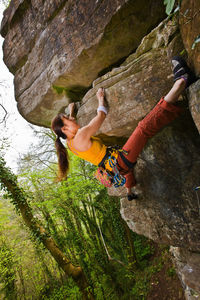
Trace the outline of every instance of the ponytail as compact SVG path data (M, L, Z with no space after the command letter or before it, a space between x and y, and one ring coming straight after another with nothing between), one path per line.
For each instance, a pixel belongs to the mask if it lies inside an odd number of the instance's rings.
M69 168L69 164L68 153L66 149L62 143L60 139L60 137L64 139L66 139L67 138L65 134L62 132L61 128L62 128L64 124L63 125L62 117L65 115L63 114L59 114L52 120L51 127L57 136L55 143L58 159L58 172L57 181L61 181L61 180L66 178L67 177L67 173Z
M69 164L68 153L66 149L60 140L60 139L61 138L57 137L55 142L56 152L57 150L58 162L58 172L57 181L61 181L61 180L66 178L67 177L67 173L69 168Z

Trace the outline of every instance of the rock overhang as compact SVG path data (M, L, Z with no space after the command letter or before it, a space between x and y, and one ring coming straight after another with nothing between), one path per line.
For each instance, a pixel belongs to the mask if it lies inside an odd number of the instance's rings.
M50 126L50 121L55 114L63 109L68 103L76 98L80 100L85 92L90 88L92 83L102 72L106 72L109 68L119 62L137 48L142 38L162 20L165 16L163 1L150 0L130 1L124 0L110 1L74 1L70 0L48 1L39 0L32 2L25 0L11 1L9 8L5 11L0 33L5 37L4 46L4 60L9 69L14 73L15 95L18 105L18 110L27 121L42 126Z

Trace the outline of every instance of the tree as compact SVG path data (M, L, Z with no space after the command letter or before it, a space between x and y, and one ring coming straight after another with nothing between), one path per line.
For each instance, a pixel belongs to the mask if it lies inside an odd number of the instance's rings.
M29 147L29 151L21 157L18 160L18 173L22 173L25 170L30 170L34 171L38 170L38 171L43 169L46 167L51 168L52 172L54 170L54 166L56 158L56 152L54 144L55 136L55 135L50 129L46 128L42 128L42 129L35 126L30 125L31 130L32 128L33 135L38 139L32 143Z
M28 196L21 187L20 188L17 182L17 177L12 173L10 169L5 166L5 162L3 158L0 158L0 181L1 187L7 194L11 201L15 206L16 210L21 213L24 221L35 237L39 239L43 244L47 248L58 264L63 270L67 276L71 276L76 283L79 287L82 292L85 299L92 299L93 297L86 289L88 286L85 276L81 267L77 267L73 265L70 261L57 246L54 240L40 223L37 218L33 216L31 208L28 203Z

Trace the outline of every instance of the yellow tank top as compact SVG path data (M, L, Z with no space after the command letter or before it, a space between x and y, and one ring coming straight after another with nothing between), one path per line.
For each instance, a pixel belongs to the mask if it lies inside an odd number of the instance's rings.
M90 162L95 165L97 165L101 162L104 157L105 156L107 147L102 143L100 139L95 137L91 137L92 143L92 145L88 150L84 151L79 151L74 148L73 143L73 139L72 139L67 143L69 148L71 151L73 153L79 157L85 160Z

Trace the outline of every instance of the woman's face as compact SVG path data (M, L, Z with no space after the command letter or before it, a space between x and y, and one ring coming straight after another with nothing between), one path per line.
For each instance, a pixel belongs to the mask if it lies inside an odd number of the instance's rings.
M80 127L77 123L75 119L76 118L71 117L67 117L63 116L62 119L64 125L61 129L61 130L67 137L67 139L73 139L77 132Z

